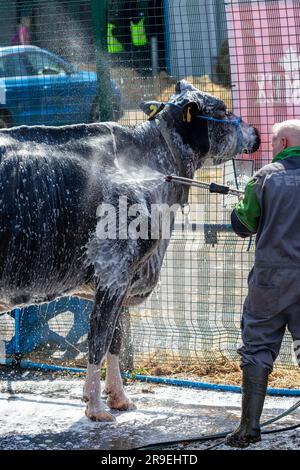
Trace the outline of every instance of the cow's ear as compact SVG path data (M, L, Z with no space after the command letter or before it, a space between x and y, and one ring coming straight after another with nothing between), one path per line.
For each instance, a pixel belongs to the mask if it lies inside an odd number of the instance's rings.
M157 114L164 109L165 106L164 103L155 101L150 101L148 102L142 102L140 105L140 109L149 117L149 121L150 120L154 119Z
M191 123L197 113L199 115L200 110L198 104L195 102L188 102L183 108L183 122Z
M178 94L182 93L182 92L190 90L191 91L197 91L197 90L192 84L185 80L181 80L176 84L175 89L175 93Z

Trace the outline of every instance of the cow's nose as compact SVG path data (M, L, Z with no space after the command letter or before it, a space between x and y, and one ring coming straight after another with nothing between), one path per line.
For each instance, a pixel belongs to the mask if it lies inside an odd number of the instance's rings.
M260 134L257 128L255 127L253 127L255 133L257 138L258 138L259 142L261 141L260 136Z
M257 128L253 127L256 138L255 143L253 150L253 152L256 152L259 148L261 143L261 139L260 134Z
M261 142L260 134L257 128L253 127L252 128L254 132L254 141L250 148L250 146L243 149L242 153L246 153L247 154L256 152L259 149Z

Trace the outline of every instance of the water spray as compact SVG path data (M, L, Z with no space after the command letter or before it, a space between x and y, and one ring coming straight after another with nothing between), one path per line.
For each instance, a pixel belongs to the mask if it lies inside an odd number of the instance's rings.
M213 193L217 193L225 195L231 194L230 195L240 196L244 195L244 191L239 190L231 188L227 186L214 183L206 183L187 178L173 175L165 175L165 181L170 182L178 183L184 185L192 187L196 187L202 189L206 189Z

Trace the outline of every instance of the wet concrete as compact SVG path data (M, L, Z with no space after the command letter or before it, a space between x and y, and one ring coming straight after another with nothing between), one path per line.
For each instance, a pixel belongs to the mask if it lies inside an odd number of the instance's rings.
M210 392L183 388L136 383L132 383L126 386L126 391L137 405L137 409L129 412L113 412L117 422L111 423L97 423L89 421L84 414L84 405L81 401L83 378L63 378L48 374L10 371L5 368L0 369L0 449L51 449L55 450L72 449L124 450L159 442L180 439L195 438L201 435L217 433L234 429L237 425L240 413L240 395L220 392ZM280 448L300 449L300 434L298 430L272 435L264 438L262 443L250 447L257 449L276 449ZM264 419L270 418L289 408L297 400L293 398L274 398L268 397L265 406ZM300 411L298 410L279 422L276 427L288 426L300 422ZM183 446L187 450L204 448L215 443L211 442L204 444L195 443ZM224 445L219 449L228 450Z

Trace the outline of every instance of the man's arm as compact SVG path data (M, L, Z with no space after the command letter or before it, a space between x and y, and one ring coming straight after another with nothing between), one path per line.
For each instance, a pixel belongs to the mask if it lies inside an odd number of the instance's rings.
M259 224L260 218L261 210L255 191L255 185L257 182L257 178L253 177L247 184L245 190L245 194L243 198L236 206L231 215L231 221L232 227L235 233L239 236L243 238L251 235L256 233Z

